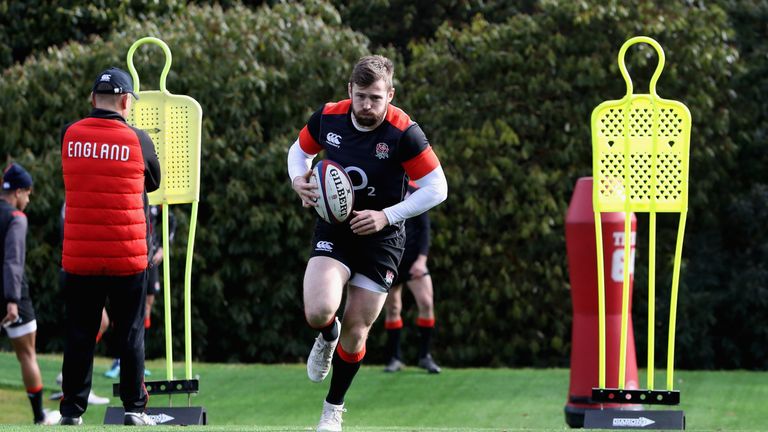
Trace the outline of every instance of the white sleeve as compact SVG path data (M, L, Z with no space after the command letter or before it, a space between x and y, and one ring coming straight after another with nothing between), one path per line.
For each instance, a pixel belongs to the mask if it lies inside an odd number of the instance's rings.
M288 171L291 182L298 176L302 176L310 169L312 161L316 155L311 155L304 152L301 148L298 139L297 139L290 148L288 152L287 163Z
M441 166L437 166L435 169L421 178L414 182L420 187L399 204L388 207L383 210L390 224L396 223L418 215L428 210L444 201L447 197L448 190L447 181Z

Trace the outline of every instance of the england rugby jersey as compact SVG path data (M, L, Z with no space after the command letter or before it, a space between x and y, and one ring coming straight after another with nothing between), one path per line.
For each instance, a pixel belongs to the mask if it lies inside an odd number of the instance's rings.
M372 131L360 131L353 125L351 117L351 100L347 99L336 103L329 103L312 115L307 124L300 132L299 141L301 148L305 153L313 155L325 150L325 158L335 161L343 166L351 178L355 191L354 210L382 210L403 200L407 187L408 179L418 180L439 166L439 162L424 134L417 123L413 122L407 114L393 105L389 105L385 119L382 124Z

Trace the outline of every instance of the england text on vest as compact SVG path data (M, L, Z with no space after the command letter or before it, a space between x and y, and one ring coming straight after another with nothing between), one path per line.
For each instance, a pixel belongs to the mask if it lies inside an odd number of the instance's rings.
M125 145L102 143L83 142L77 141L69 141L67 145L67 149L66 153L69 158L82 158L103 159L119 161L127 161L130 156L130 147Z

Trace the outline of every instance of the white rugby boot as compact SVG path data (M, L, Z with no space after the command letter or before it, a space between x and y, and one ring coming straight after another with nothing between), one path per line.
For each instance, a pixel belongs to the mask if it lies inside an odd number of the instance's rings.
M324 400L323 409L320 420L317 427L316 432L342 432L342 413L346 411L344 404L338 405L331 404Z
M58 410L53 410L43 409L44 417L40 422L36 422L36 424L47 425L58 425L62 417Z
M156 421L144 412L138 412L140 413L132 412L126 412L124 415L124 425L143 426L152 426L156 425Z
M88 400L88 404L91 405L104 405L109 404L110 400L109 398L105 397L99 396L92 391L89 393Z
M339 337L332 341L327 341L323 338L322 333L317 337L307 360L307 371L309 379L314 382L321 382L326 378L330 371L333 354L340 339L340 322L337 316L335 319L335 325L339 326Z

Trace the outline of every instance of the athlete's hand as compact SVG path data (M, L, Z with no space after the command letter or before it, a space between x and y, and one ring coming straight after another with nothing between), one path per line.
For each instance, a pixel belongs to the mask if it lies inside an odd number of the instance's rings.
M420 254L414 262L409 270L412 279L417 279L425 276L429 274L428 269L426 265L427 261L427 256Z
M299 196L301 198L303 207L316 207L319 196L316 192L317 187L309 181L312 174L312 170L308 170L304 175L295 177L292 182L292 188Z
M163 251L162 247L158 247L152 258L152 261L153 265L158 265L162 262L163 258Z
M350 221L350 226L353 232L354 233L360 235L369 235L380 231L389 224L386 214L382 211L372 210L364 210L360 211L352 211L353 218Z
M19 317L18 312L18 305L10 301L7 305L7 313L0 324L3 326L6 326L14 323L18 321Z

